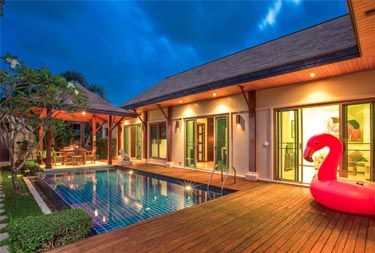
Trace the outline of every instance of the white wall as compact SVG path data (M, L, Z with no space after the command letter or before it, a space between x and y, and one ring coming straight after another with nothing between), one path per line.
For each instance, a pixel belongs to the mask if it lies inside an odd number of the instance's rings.
M227 114L231 112L238 112L247 110L247 106L242 94L235 95L226 97L202 101L198 103L187 104L185 105L177 106L173 108L173 118L190 118L199 116L203 116L223 114Z
M203 101L196 103L181 105L173 107L172 120L172 146L173 144L172 153L173 160L172 161L174 167L184 167L185 137L185 119L203 116L201 117L216 115L227 115L229 120L229 131L233 128L233 133L229 132L229 147L231 156L229 159L230 167L234 166L237 171L237 175L244 176L248 171L249 162L248 147L249 140L248 133L248 111L247 106L242 94L238 94L236 95ZM148 111L148 122L152 122L165 121L165 117L160 110ZM123 125L132 125L140 122L139 118L123 121ZM235 121L235 117L237 114L241 114L241 126L237 125ZM164 164L167 162L165 161L150 159L148 163ZM176 122L179 122L179 127L176 129ZM167 108L162 109L167 113Z
M273 138L272 127L273 121L272 112L272 108L265 109L256 110L256 168L260 179L261 178L272 179L274 174L273 168L273 164L274 160L272 157L273 151Z
M256 92L257 108L270 107L283 107L301 105L317 104L364 98L375 97L375 70L371 70L345 75L314 81L298 84L283 86L275 88L262 90Z
M262 90L256 92L256 163L257 171L260 178L269 179L274 179L274 142L273 138L274 132L273 121L274 109L284 107L331 103L364 98L375 97L375 70L371 70L362 72L298 84L291 85ZM217 98L189 104L176 106L173 109L172 118L173 166L179 167L183 167L184 163L185 134L184 119L202 116L219 115L227 115L229 119L230 163L230 167L234 166L237 170L237 175L244 176L248 171L249 159L248 109L242 94L238 94L222 98ZM165 121L165 117L160 110L148 111L148 118L149 122ZM129 124L140 123L139 119L127 120L125 124ZM242 124L236 124L235 118L238 113L241 117ZM174 128L177 121L179 122L179 129ZM150 161L148 162L159 163L161 161ZM163 108L166 113L168 108Z
M230 168L233 166L236 170L238 175L242 176L246 175L249 169L249 114L244 112L242 113L236 113L232 114L232 134L230 134ZM236 116L240 114L240 124L236 124Z
M260 178L269 179L274 179L274 163L275 159L273 152L275 148L273 143L274 127L273 118L275 109L279 108L296 106L333 103L352 100L375 98L375 70L370 70L346 75L298 84L291 85L256 91L256 105L257 109L256 122L256 146L257 170ZM264 142L270 140L270 146L265 146Z

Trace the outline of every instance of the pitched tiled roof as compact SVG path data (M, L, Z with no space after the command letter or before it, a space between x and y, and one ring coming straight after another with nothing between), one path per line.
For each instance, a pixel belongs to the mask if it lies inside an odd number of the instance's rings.
M79 88L83 90L84 95L87 97L88 103L88 107L87 111L93 113L110 115L117 116L132 117L136 117L135 113L113 105L105 100L101 98L84 87L76 83L75 85L79 86Z
M359 54L349 14L329 21L289 35L239 52L208 63L167 78L158 83L144 92L124 103L120 106L127 109L134 109L140 106L146 105L184 96L241 83L278 75L326 64L344 60L359 56Z

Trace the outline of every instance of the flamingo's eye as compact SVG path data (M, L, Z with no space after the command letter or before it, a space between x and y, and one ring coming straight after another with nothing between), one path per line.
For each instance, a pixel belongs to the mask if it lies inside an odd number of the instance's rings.
M319 142L318 141L314 141L314 145L318 145Z

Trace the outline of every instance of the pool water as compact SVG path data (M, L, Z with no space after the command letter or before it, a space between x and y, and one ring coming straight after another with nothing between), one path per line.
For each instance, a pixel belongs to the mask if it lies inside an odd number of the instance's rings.
M89 215L93 217L93 224L92 228L97 235L132 224L140 221L155 217L198 204L202 203L211 199L221 196L220 189L210 188L210 193L207 192L206 185L200 185L189 182L181 181L152 174L129 170L110 169L98 170L96 169L82 172L58 173L50 174L45 177L45 180L54 190L70 207L84 209Z

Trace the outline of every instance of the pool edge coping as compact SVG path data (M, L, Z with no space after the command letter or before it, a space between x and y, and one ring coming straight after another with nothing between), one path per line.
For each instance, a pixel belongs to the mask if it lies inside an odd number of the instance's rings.
M30 177L23 177L23 179L33 197L36 202L43 213L44 214L48 214L52 213L52 212L44 201L41 197L37 190L35 188L32 184L29 178Z

